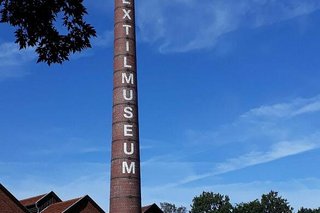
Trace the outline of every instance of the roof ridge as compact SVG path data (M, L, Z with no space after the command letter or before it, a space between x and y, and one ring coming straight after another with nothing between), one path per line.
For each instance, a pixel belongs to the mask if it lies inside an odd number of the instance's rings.
M5 194L7 196L23 211L27 213L28 212L29 212L20 202L13 194L0 183L0 190L2 190Z
M28 200L34 198L42 196L41 197L41 198L47 195L48 194L50 193L46 193L44 194L40 194L35 196L31 196L24 199L19 200L20 202L23 201Z
M52 192L48 192L50 193L45 194L39 199L34 203L37 203L42 199L44 198ZM40 196L40 195L39 194L39 196Z
M70 205L67 209L66 208L63 212L66 210L67 210L72 206L81 200L83 197L77 197L79 198L70 199L65 201L61 201L50 205L43 209L42 209L40 213L44 212L48 209L51 208L56 205L62 205L64 203L69 202L74 200L74 201L71 206Z
M79 199L75 202L62 212L63 213L64 213L76 204L81 201L81 200L87 196L86 194L85 196L73 199L76 200L74 199Z

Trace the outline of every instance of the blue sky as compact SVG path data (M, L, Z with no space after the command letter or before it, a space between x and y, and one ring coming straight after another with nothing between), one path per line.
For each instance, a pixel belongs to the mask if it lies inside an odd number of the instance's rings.
M205 190L229 195L233 203L246 202L257 198L271 190L277 191L295 207L320 207L320 140L320 71L320 2L316 0L237 0L169 0L145 0L136 2L138 47L140 131L142 154L142 191L144 204L157 203L166 201L189 207L193 197ZM94 48L73 56L69 62L49 67L43 64L36 64L36 57L31 48L20 52L13 42L13 28L0 24L0 181L20 199L54 190L63 200L88 194L104 208L108 209L110 148L111 132L113 27L113 4L101 0L87 1L88 13L87 20L94 25L99 36L92 40Z

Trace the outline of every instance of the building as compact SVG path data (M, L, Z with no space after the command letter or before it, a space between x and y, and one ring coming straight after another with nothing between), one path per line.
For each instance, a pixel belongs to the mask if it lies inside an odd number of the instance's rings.
M153 204L148 206L142 207L142 213L163 213L163 211L155 204Z
M56 203L62 202L62 201L55 193L51 191L50 193L45 194L37 196L22 200L20 200L20 203L26 208L27 208L30 213L35 213L40 212L49 206Z
M48 193L32 197L18 201L1 183L0 185L0 212L3 213L105 213L103 209L91 198L87 195L79 198L63 201L52 191ZM142 207L141 213L163 213L159 207L155 204L153 204L148 206Z
M49 193L36 196L25 199L19 201L0 183L0 212L3 213L63 213L105 213L102 208L98 206L98 204L87 195L83 197L78 198L66 201L62 201L55 193L51 191Z
M1 213L29 213L29 211L13 196L1 183L0 186L0 209Z
M104 213L101 207L98 206L96 202L87 195L83 197L78 198L66 201L62 201L54 192L50 192L50 193L37 196L25 199L19 202L31 213L68 213Z

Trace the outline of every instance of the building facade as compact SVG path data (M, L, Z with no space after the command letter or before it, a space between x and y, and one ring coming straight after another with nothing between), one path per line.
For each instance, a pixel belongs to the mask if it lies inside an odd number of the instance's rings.
M78 198L66 201L62 201L54 192L50 192L46 194L36 196L21 200L17 200L4 186L0 184L0 212L3 213L105 213L103 209L93 200L87 195L83 197Z

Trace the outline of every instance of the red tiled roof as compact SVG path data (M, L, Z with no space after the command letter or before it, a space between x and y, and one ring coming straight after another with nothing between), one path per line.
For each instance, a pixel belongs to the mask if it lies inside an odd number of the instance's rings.
M49 206L43 210L42 209L41 213L60 213L64 211L82 199L83 197L79 198L78 198L66 201L53 204Z
M30 212L13 196L0 182L0 192L3 192L10 200L11 198L11 201L15 203L17 207L21 209L22 211L28 213L26 212Z
M41 195L40 195L32 197L26 199L20 200L20 203L24 206L29 206L34 204L42 198L48 194L43 194Z
M142 213L146 212L149 208L151 208L152 205L150 205L142 207Z

